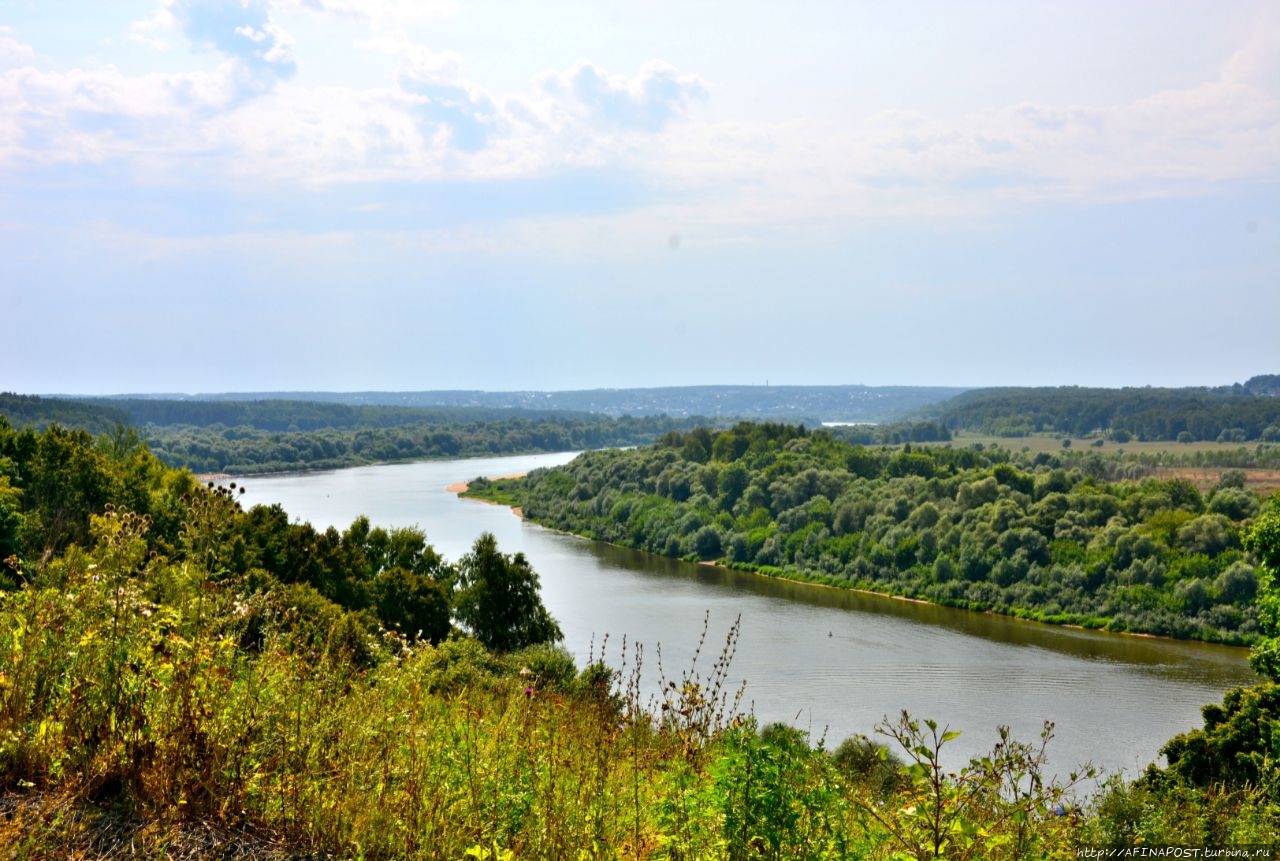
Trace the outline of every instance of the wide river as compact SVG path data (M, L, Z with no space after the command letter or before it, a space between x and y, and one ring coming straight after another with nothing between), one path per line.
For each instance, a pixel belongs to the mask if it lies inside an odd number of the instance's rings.
M1049 750L1051 771L1062 775L1086 762L1133 775L1158 757L1159 746L1174 735L1200 725L1200 708L1233 687L1254 682L1244 649L1081 631L807 585L675 561L568 536L522 521L506 508L460 499L445 487L474 477L510 474L569 461L572 453L427 462L247 479L246 505L280 503L293 519L343 529L362 513L378 526L419 526L445 558L457 560L483 530L494 533L503 552L523 551L541 577L543 600L563 628L566 646L582 666L608 635L608 662L619 665L621 641L644 644L642 678L647 692L658 688L658 647L667 678L677 678L688 665L709 613L709 635L698 668L705 676L735 619L741 617L740 638L731 673L735 682L746 681L743 703L761 722L782 721L826 738L829 748L853 733L873 734L875 724L904 710L962 731L945 760L949 768L991 749L998 725L1009 725L1018 739L1035 742L1045 719L1057 724Z

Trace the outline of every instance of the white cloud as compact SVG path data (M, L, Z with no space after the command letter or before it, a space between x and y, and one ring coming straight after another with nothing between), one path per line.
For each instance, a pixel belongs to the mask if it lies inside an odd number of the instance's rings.
M566 71L547 73L537 79L536 88L543 101L553 106L553 110L565 111L579 118L622 128L658 132L672 119L687 116L691 104L707 100L707 86L696 76L683 74L661 62L649 62L634 76L613 74L583 59Z
M274 5L281 8L303 8L323 12L334 13L367 20L375 30L394 28L404 24L429 20L455 15L461 6L453 0L275 0Z
M1223 82L1248 85L1275 92L1280 89L1280 8L1273 4L1261 15L1250 30L1248 41L1228 59L1223 68L1221 77Z
M0 69L17 67L30 64L35 60L35 51L31 46L19 40L11 27L0 26Z
M627 75L584 60L537 76L524 91L496 92L470 78L458 53L430 50L390 24L414 16L415 3L359 3L336 0L165 0L153 16L134 25L134 36L160 44L179 33L224 57L215 70L129 75L110 67L37 72L34 51L0 28L0 170L60 162L113 162L156 181L263 186L524 179L578 169L626 171L669 199L659 209L637 214L637 224L613 220L628 232L682 220L701 235L746 236L763 225L807 231L844 219L980 215L1001 207L1051 200L1194 194L1234 179L1280 179L1280 94L1275 47L1280 27L1260 27L1210 81L1154 93L1122 104L1012 104L946 117L914 111L886 111L867 117L838 115L780 122L767 117L729 122L709 119L710 88L700 77L654 60ZM282 7L377 18L386 28L352 39L358 47L398 59L396 76L378 87L305 86L295 80L292 40L271 16ZM420 14L449 14L451 4L436 4ZM539 236L540 228L521 227L522 235Z
M266 0L166 0L166 8L195 46L214 49L242 64L258 88L267 89L277 80L291 77L297 69L292 50L292 38L270 19L270 8Z
M136 176L181 170L181 164L210 149L202 131L204 119L231 104L238 86L235 65L228 60L214 72L127 74L112 67L54 72L28 67L0 74L0 128L10 133L0 140L0 171L5 165L118 162Z
M442 76L456 79L461 73L462 57L455 51L436 51L412 41L403 30L374 34L356 43L359 48L397 58L401 62L400 73L418 76Z
M172 46L164 37L166 33L178 33L179 26L167 3L162 3L151 16L131 23L127 35L129 40L161 52L169 51Z

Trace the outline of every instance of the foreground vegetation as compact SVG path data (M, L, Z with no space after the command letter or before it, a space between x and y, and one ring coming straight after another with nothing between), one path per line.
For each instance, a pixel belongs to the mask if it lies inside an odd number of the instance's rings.
M796 426L743 424L729 430L670 433L654 446L636 450L588 452L565 466L536 471L522 479L474 483L470 492L517 503L527 518L558 529L669 556L715 561L752 570L1045 621L1231 643L1251 643L1258 635L1258 570L1240 543L1242 532L1259 510L1260 498L1245 488L1242 472L1227 470L1207 494L1186 479L1127 478L1134 461L1092 452L1055 454L952 447L866 448Z
M17 432L0 421L0 534L8 583L0 598L0 844L6 858L225 857L460 858L995 859L1072 858L1082 843L1222 842L1274 844L1280 811L1280 694L1270 685L1235 693L1206 712L1206 728L1170 743L1170 766L1129 782L1116 777L1088 799L1047 776L1050 726L1039 741L1018 741L999 730L991 754L952 774L938 760L954 731L909 715L886 718L875 735L828 747L794 728L757 726L725 681L738 634L734 628L649 700L640 695L644 656L633 644L578 668L555 644L560 631L537 597L537 576L520 555L503 555L486 535L455 564L440 558L414 529L385 531L359 520L342 533L291 523L277 508L238 509L235 488L211 488L162 465L143 446L54 429ZM1273 509L1247 530L1244 543L1260 562L1259 669L1275 677L1280 601L1268 585L1280 557L1280 509Z

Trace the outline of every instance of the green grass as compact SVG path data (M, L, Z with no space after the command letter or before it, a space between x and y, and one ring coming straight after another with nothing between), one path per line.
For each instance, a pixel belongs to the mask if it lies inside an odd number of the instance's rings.
M466 489L459 494L460 497L475 499L510 507L516 507L520 505L520 494L521 482L520 478L495 478L491 479L480 477L469 482Z
M645 702L639 694L644 655L626 650L579 670L565 653L546 645L498 656L467 637L411 646L392 633L353 626L349 615L326 622L317 594L267 581L214 577L194 563L147 552L147 519L116 511L93 519L93 549L75 549L30 573L25 588L0 594L0 840L7 859L165 857L177 846L189 857L220 857L228 835L240 835L257 858L309 853L361 859L991 859L1067 859L1090 833L1124 844L1174 821L1159 812L1160 796L1118 782L1105 799L1112 812L1079 816L1054 813L1080 802L1043 773L1050 728L1038 743L1002 737L992 752L953 774L940 766L940 752L956 733L904 715L879 726L884 746L854 743L830 752L798 729L757 726L726 681L738 638L734 625L718 650L704 638L689 669L659 683L663 694ZM1257 835L1275 808L1268 796L1252 790L1210 809L1185 793L1171 809L1195 822L1227 823L1237 836Z

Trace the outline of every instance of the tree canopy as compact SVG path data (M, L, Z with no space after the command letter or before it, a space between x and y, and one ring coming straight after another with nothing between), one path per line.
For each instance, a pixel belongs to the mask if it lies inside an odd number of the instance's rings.
M1280 576L1280 497L1273 497L1269 510L1256 521L1245 537L1245 544L1259 559L1261 575L1261 593L1258 599L1259 625L1263 636L1254 645L1251 655L1251 664L1256 672L1280 683L1280 582L1276 582Z
M543 604L539 592L540 580L523 553L509 555L499 552L494 535L487 532L477 538L470 553L463 556L458 562L458 590L455 602L456 616L488 649L505 652L541 643L560 641L563 636L558 624Z
M626 451L587 452L565 466L538 471L495 489L513 495L527 517L555 528L668 556L717 561L732 566L1048 621L1234 643L1252 642L1259 634L1258 569L1242 540L1259 508L1258 495L1243 488L1239 471L1225 471L1217 485L1204 491L1187 479L1152 476L1141 461L1088 449L1036 453L990 448L911 445L873 448L850 443L830 432L789 425L742 423L732 428L667 433L653 446Z

